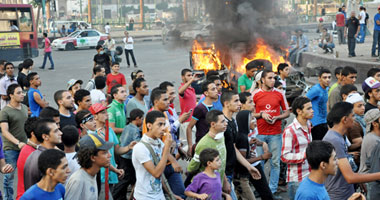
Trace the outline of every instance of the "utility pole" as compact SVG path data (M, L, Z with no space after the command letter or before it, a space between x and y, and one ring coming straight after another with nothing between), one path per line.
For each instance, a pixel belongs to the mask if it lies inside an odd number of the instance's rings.
M43 20L43 32L47 31L46 30L46 1L44 0L42 0L42 6Z
M88 0L88 14L87 12L88 16L88 23L92 24L90 23L92 23L91 8L91 0Z
M187 0L183 0L183 7L184 21L187 22L188 20L188 13L187 4Z
M142 24L142 29L146 28L145 27L144 14L144 0L140 0L140 21Z

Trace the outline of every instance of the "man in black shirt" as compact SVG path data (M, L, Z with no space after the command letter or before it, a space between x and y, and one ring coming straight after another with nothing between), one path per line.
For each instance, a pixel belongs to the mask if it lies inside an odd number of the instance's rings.
M75 119L75 114L72 112L70 111L73 109L74 101L73 103L73 98L70 92L66 90L60 90L54 93L54 99L59 108L60 118L60 129L62 130L65 126L70 125L77 126Z
M356 55L355 53L356 39L360 30L359 21L355 16L355 11L353 11L351 12L351 16L347 21L345 31L345 38L347 35L347 40L349 53L349 57L355 57Z
M94 62L94 68L97 65L103 66L105 69L106 74L108 74L110 73L110 69L111 61L110 57L105 53L103 48L102 45L97 45L96 50L97 50L97 54L95 55L93 60Z

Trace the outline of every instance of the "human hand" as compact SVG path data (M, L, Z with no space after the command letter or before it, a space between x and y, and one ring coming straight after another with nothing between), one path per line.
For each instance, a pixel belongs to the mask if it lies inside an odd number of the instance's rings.
M181 197L174 194L173 194L176 200L183 200Z
M192 158L188 156L187 153L188 152L186 152L180 147L179 146L178 151L180 158L186 161L190 161L191 159Z
M173 161L172 166L175 172L180 173L184 172L183 171L182 167L180 166L178 162L174 162Z
M348 198L348 200L366 200L365 196L363 194L359 193L354 193L353 195Z
M230 194L231 192L231 186L229 182L228 181L224 181L226 182L223 184L222 192L223 191L226 193Z
M20 142L18 145L18 148L21 149L26 145L24 142Z
M197 81L201 78L199 76L201 75L197 73L196 73L194 74L193 75L191 81L192 82Z
M172 135L169 133L164 132L166 133L164 133L165 139L164 144L165 146L163 147L170 148L172 146L173 138L172 140Z
M188 146L187 155L188 157L192 158L192 153L193 155L192 149L192 145L189 144Z
M125 173L123 169L117 169L116 173L117 173L119 179L123 178L124 177L124 173Z
M271 158L272 156L273 155L269 152L266 152L260 156L262 156L262 159L266 160Z
M137 143L137 141L132 141L128 146L128 147L131 151L133 148Z
M248 168L250 175L251 173L252 178L256 180L259 180L261 178L261 174L260 173L255 167L251 166L250 166L249 170Z
M8 164L4 165L1 169L1 173L5 174L13 172L14 169L13 169L12 165Z
M355 34L355 38L359 37L358 36L358 34Z
M198 199L205 200L208 198L208 195L205 193L201 194L198 194L196 198Z
M178 119L179 122L182 123L188 119L192 113L192 109L189 110L189 111L182 114Z
M257 138L252 138L249 142L250 145L255 144L256 144L257 140Z

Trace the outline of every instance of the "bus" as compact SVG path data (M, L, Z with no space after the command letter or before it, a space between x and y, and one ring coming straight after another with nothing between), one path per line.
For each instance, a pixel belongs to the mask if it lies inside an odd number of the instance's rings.
M22 61L27 58L33 58L38 56L38 43L37 32L34 19L33 10L32 6L28 4L0 4L0 59L8 61Z

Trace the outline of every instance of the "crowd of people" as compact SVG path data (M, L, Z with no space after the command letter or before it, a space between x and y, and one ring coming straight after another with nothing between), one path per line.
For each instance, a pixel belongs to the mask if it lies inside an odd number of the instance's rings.
M49 105L40 89L41 79L37 72L32 72L34 61L27 59L17 67L21 70L16 77L13 63L0 60L0 88L1 102L0 121L1 129L0 170L4 175L3 194L4 199L57 199L80 199L84 200L105 199L123 200L128 199L225 199L281 199L279 185L285 184L290 199L365 199L364 194L370 199L380 198L379 189L380 172L378 159L380 132L380 68L373 68L368 71L367 78L362 84L364 95L360 93L355 85L358 72L350 66L336 68L334 74L324 67L320 70L317 83L304 95L288 101L286 96L287 80L292 66L282 62L275 71L264 69L252 62L246 65L246 73L239 77L237 91L223 88L221 78L216 71L209 71L201 87L202 95L198 100L194 87L200 77L190 69L184 69L179 73L182 82L177 91L172 81L164 81L150 89L141 69L131 73L131 83L120 71L119 63L110 61L108 69L96 62L92 71L93 76L86 85L82 80L68 80L66 89L57 91L53 94L56 108ZM267 161L270 168L268 180L264 172L264 166ZM15 173L17 173L17 188L13 188ZM330 87L333 74L338 81ZM179 99L179 106L175 104L177 95ZM278 183L284 177L285 183ZM97 47L99 53L103 47Z

